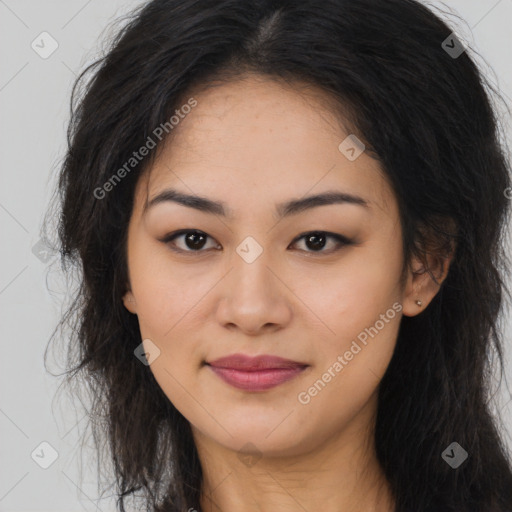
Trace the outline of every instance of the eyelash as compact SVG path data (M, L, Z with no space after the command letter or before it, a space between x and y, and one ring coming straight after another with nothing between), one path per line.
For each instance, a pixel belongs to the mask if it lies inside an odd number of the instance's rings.
M324 231L308 231L300 235L293 240L292 245L309 235L323 235L329 238L331 238L337 241L339 245L333 249L326 251L322 250L316 251L305 250L304 252L315 255L328 255L336 252L347 246L352 245L356 242L338 234ZM177 248L171 244L175 239L186 234L194 233L195 234L205 235L206 237L211 238L208 234L199 230L191 229L184 229L168 234L159 241L168 245L172 251L180 253L189 253L198 255L207 251L208 250L186 250Z

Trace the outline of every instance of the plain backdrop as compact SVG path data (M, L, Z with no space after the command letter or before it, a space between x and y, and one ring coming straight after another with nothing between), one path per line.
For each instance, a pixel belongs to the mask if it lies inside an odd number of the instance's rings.
M0 0L0 69L1 151L0 225L2 235L0 277L0 304L2 355L0 359L0 511L74 512L96 510L115 511L113 499L98 500L95 453L84 448L81 463L79 439L87 420L62 393L55 399L59 379L48 374L43 363L43 353L59 317L63 296L57 284L46 274L53 257L39 243L42 220L54 187L56 172L64 154L66 125L69 118L69 100L72 83L77 73L95 58L101 48L99 41L110 21L142 3L134 0ZM510 55L512 48L512 0L447 0L443 6L456 12L465 20L456 26L457 31L480 56L477 61L491 81L499 87L508 103L512 107L512 68ZM509 307L507 317L502 318L507 341L505 349L508 376L512 375L511 352L512 330ZM512 415L511 398L502 388L501 403L507 423L509 439L512 434ZM510 120L507 116L508 136L510 141ZM90 439L85 446L92 446Z

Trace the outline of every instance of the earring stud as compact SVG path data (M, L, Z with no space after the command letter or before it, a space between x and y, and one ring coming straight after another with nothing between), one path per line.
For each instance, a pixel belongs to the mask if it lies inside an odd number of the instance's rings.
M422 301L420 300L416 300L416 304L420 307L422 306Z

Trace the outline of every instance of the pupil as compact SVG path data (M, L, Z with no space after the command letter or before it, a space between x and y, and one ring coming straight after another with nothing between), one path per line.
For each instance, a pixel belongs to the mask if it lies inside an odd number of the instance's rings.
M187 245L190 241L192 247L189 246L190 248L199 249L203 247L205 241L205 237L203 234L195 232L191 232L186 235L186 239ZM202 238L202 241L198 244L197 245L197 240L194 238L197 237Z
M311 244L313 246L309 248L321 249L325 246L325 235L321 234L312 234L307 237L306 238L306 244L308 244L308 248L310 242L313 241ZM323 241L318 243L318 239L323 239Z
M189 232L186 237L186 242L189 248L198 249L202 248L204 245L206 237L203 234L195 232ZM306 237L306 243L309 248L316 249L322 249L325 245L325 235L317 233L316 234L312 234Z

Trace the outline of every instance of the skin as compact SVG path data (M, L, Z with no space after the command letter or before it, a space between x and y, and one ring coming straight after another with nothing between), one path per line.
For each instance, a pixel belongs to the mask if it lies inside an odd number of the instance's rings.
M391 512L395 503L376 457L373 437L378 387L392 356L402 315L419 315L439 290L450 260L444 262L436 284L415 259L403 287L399 279L404 262L397 202L378 162L365 152L351 162L337 147L350 134L343 131L318 90L284 84L251 74L241 80L194 93L198 104L179 124L149 171L139 179L128 235L129 290L124 297L125 308L138 316L142 338L147 351L161 351L149 367L165 394L190 423L204 474L202 509L208 511L258 511ZM224 383L204 362L234 353L277 355L310 365L296 378L263 392L247 392ZM378 321L397 302L401 308L355 356L306 404L298 402L298 394L308 390L349 348L358 335ZM347 192L364 198L369 208L349 203L322 205L276 221L275 204L331 190ZM224 202L233 212L233 219L203 212L169 201L161 202L144 211L144 205L163 191L170 188ZM343 246L328 238L323 249L296 238L308 231L325 231L343 235L356 243ZM169 243L161 239L179 229L199 230L209 236L198 250L182 236ZM264 251L249 264L235 250L250 235ZM171 247L189 251L176 254ZM435 274L437 261L430 261Z

